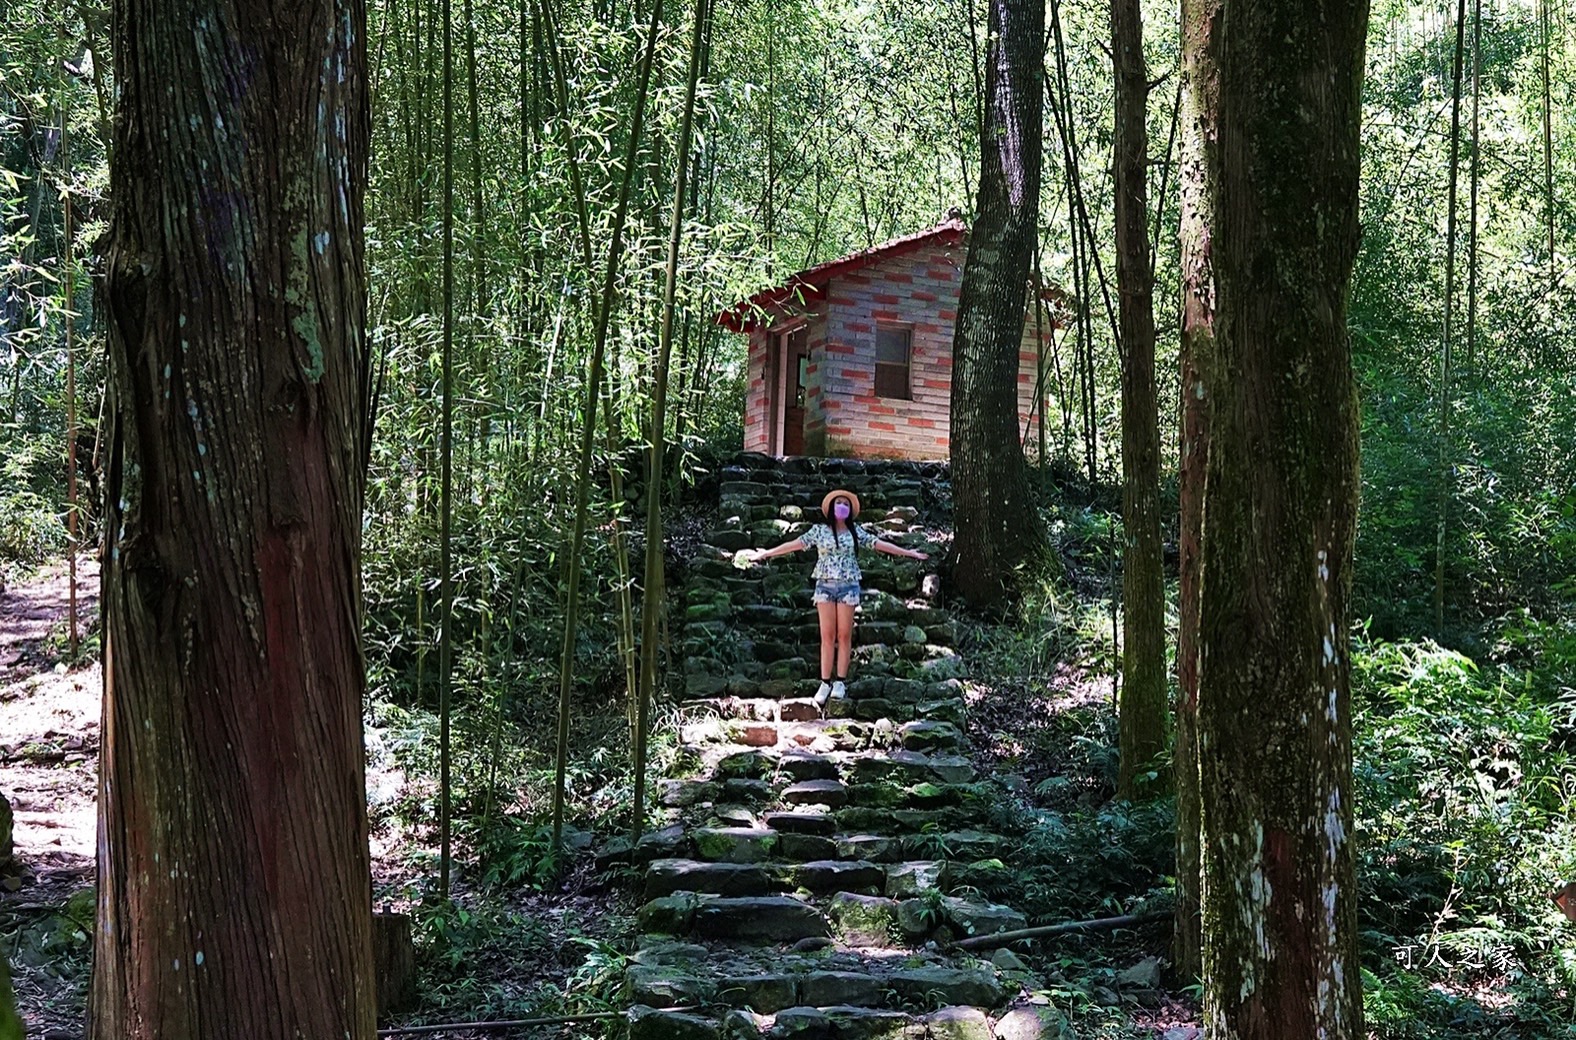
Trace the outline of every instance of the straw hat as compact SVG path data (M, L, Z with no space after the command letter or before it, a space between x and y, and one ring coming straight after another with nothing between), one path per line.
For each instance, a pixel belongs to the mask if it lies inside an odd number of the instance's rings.
M846 497L851 502L851 514L850 519L856 518L861 510L859 498L852 492L845 489L833 489L823 498L822 507L823 515L829 518L832 516L832 507L835 499L839 497Z

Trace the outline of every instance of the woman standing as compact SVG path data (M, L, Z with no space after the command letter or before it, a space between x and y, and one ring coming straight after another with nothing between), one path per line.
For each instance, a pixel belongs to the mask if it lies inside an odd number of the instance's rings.
M820 553L813 575L815 581L814 598L818 614L820 634L820 685L815 696L816 705L824 707L828 699L843 699L852 651L855 609L860 602L862 573L856 559L859 548L920 560L928 559L928 555L881 539L871 528L854 523L861 509L858 497L850 491L835 488L823 498L822 509L825 522L813 525L804 535L767 550L743 550L739 555L750 563L814 547Z

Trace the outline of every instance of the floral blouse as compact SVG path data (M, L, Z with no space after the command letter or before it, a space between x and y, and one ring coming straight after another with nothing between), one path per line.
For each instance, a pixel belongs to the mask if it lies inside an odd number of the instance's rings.
M813 573L815 580L830 582L859 582L863 576L856 558L856 549L852 532L845 530L835 536L829 524L821 523L813 526L801 536L801 544L806 548L816 548L820 554ZM872 551L879 535L866 525L858 525L858 548Z

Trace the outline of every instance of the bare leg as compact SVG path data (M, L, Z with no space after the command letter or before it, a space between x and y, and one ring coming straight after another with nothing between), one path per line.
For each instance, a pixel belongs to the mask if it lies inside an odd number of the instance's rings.
M838 622L837 613L838 605L830 603L816 603L820 633L820 678L824 681L830 679L833 675L834 656Z
M836 604L837 641L838 645L837 661L838 665L836 676L843 678L847 677L850 665L854 626L855 606L846 604ZM823 661L825 658L825 639L823 634ZM825 628L823 621L823 633Z

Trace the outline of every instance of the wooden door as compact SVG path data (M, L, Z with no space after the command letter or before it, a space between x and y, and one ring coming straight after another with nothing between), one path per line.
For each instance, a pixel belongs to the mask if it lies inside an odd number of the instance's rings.
M804 454L805 444L804 431L808 360L807 329L801 328L789 333L785 338L782 397L783 413L782 455L788 456Z

